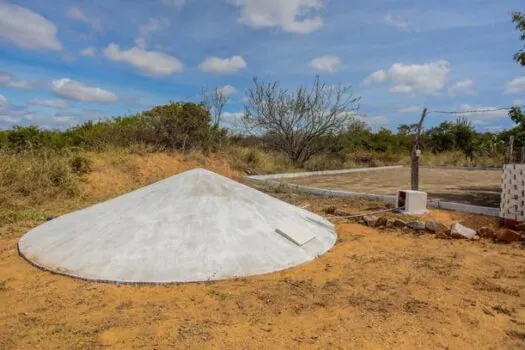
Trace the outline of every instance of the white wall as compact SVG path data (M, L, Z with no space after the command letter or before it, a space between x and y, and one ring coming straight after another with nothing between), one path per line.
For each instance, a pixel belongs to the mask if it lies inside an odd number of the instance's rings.
M504 166L502 177L502 195L500 209L500 217L505 219L514 220L520 222L525 221L525 164L508 164Z

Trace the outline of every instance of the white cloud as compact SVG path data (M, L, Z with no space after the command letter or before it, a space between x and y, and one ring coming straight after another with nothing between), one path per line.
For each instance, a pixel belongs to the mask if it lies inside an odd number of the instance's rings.
M460 81L456 83L448 89L448 91L449 95L453 96L470 95L474 95L475 93L473 80L469 79L461 81Z
M7 98L5 97L1 94L0 95L0 106L5 106L7 103Z
M412 93L413 91L413 87L405 84L399 84L401 85L396 85L390 88L389 91L396 93L401 93L405 94Z
M136 47L126 50L120 50L120 48L117 44L111 43L108 47L104 49L104 53L107 58L113 61L125 62L138 68L143 74L154 77L168 76L172 74L183 70L183 63L177 58L159 51L149 51Z
M410 29L410 23L407 21L401 18L391 15L393 14L387 13L384 18L385 23L390 26L394 27L399 30L404 31L409 31Z
M247 62L240 56L231 56L233 57L223 59L218 57L209 57L204 60L199 66L200 69L205 72L218 75L223 74L228 74L235 73L247 67Z
M505 91L505 93L510 94L512 94L525 93L525 76L519 76L514 79L506 84Z
M513 105L517 106L521 106L525 105L525 99L518 99L513 101Z
M220 88L219 89L220 93L221 91L224 96L229 96L237 93L237 89L230 85L227 85Z
M57 29L54 24L38 14L20 6L0 1L0 38L23 48L29 49L53 50L57 51L62 49L62 43L56 38Z
M309 66L313 68L318 71L332 73L336 72L342 67L342 63L339 57L328 55L318 57L309 62Z
M369 126L374 129L379 129L379 128L388 126L390 124L390 120L386 117L382 116L376 116L358 115L353 116L356 120L364 122Z
M161 0L161 4L162 3L167 6L176 7L181 7L185 5L190 0Z
M364 86L383 82L387 80L391 81L394 85L389 91L397 93L413 93L432 94L443 88L450 72L450 66L448 61L442 60L421 64L409 64L397 63L393 64L387 72L383 70L379 70L371 74L368 78L363 81Z
M323 25L323 21L319 14L319 10L323 7L323 0L288 0L284 1L280 0L226 0L231 4L240 8L240 16L238 21L251 27L257 29L263 28L278 27L287 32L304 34L312 32L319 29Z
M54 108L57 109L66 109L68 108L68 104L64 101L60 100L46 99L37 99L37 98L29 101L30 106L31 105L36 105Z
M97 50L96 48L91 46L92 47L87 47L82 50L81 51L81 55L84 56L94 56L96 54Z
M10 73L2 72L0 70L0 85L12 88L27 90L33 89L35 84L25 81L15 80L15 78Z
M35 116L35 112L30 112L26 106L0 106L0 126L10 127L14 124L20 124L25 121L30 120Z
M67 16L72 19L80 21L86 23L91 26L94 30L101 31L102 29L101 23L99 19L94 17L90 17L85 14L79 7L72 7L68 9Z
M379 70L373 73L366 79L363 82L364 85L371 85L373 84L382 82L386 80L387 79L387 75L386 72L382 70Z
M423 108L420 106L403 106L405 107L400 107L395 111L402 113L413 113L422 112Z
M59 124L65 124L70 125L76 123L78 117L77 115L73 115L67 116L64 115L60 116L53 116L52 119L53 122Z
M462 104L455 110L458 112L466 112L460 115L470 120L476 124L481 125L491 120L498 119L508 118L508 110L500 110L496 107L477 105ZM469 111L475 111L473 112L467 112Z
M169 20L165 19L154 18L150 18L148 22L144 24L139 27L139 37L136 38L135 41L136 46L142 49L146 49L146 37L152 33L162 29L166 27L170 24Z
M223 126L233 130L239 130L243 128L242 121L243 115L244 117L244 112L240 111L238 112L224 112L221 119L222 125Z
M85 102L89 102L112 103L117 101L117 95L113 92L96 87L90 87L83 84L84 83L77 82L67 78L63 78L61 79L52 81L52 90L56 95L67 99Z

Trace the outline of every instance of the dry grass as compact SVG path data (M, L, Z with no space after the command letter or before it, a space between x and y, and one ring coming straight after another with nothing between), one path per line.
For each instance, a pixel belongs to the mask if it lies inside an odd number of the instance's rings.
M101 153L89 152L54 152L46 151L37 153L17 154L0 154L0 227L0 235L12 234L12 227L21 222L42 222L49 216L56 216L130 191L192 168L203 167L232 178L240 177L240 173L232 169L226 160L216 155L205 156L199 153L180 154L176 153L159 153L137 152L127 149L109 149ZM89 171L81 173L72 161L79 157L89 160Z
M284 155L278 152L266 151L260 148L246 147L227 147L221 152L233 168L246 174L252 175L257 174L261 174L278 173L294 171L292 164L288 161Z

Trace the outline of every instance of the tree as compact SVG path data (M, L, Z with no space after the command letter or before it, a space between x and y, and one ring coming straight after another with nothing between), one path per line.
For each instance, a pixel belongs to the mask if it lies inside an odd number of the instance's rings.
M353 118L354 113L358 110L359 97L354 97L351 91L351 87L339 84L335 86L319 82L321 81L317 75L311 88L301 86L294 92L281 88L279 82L261 83L255 77L254 82L254 87L248 90L243 122L248 131L254 133L271 135L272 146L286 154L290 161L297 167L302 167L304 163L314 155L322 151L323 145L320 141L323 137L332 133L338 133L346 127Z
M521 110L521 108L519 107L512 107L509 112L509 115L514 122L519 126L525 130L525 116Z
M216 128L219 128L221 122L224 106L229 102L229 98L226 94L222 88L217 87L211 91L203 87L201 92L202 98L202 103L211 115L212 123Z
M521 147L525 146L525 115L522 111L520 107L512 107L509 112L509 115L513 121L517 124L515 128L511 129L511 133L515 138L515 147Z
M516 29L521 32L520 36L520 40L525 42L525 17L525 13L517 12L513 12L512 17L513 22L516 24ZM514 60L516 60L520 65L525 66L525 43L524 43L523 47L516 52L514 56Z
M408 125L409 124L400 124L397 129L398 134L405 135L414 134L412 133L416 132L418 125L417 123L416 123Z
M225 131L210 124L210 113L203 105L187 102L176 103L172 102L169 104L155 107L149 111L144 112L142 116L138 119L141 127L138 131L139 140L148 143L154 143L167 149L173 150L177 149L183 151L197 149L209 150L215 148L225 136Z
M517 139L518 146L525 145L525 115L522 111L520 107L512 107L508 113L511 118L518 126L512 130L513 134ZM517 12L513 12L512 17L513 22L516 23L516 28L521 32L520 36L520 40L525 42L525 19L525 13ZM520 49L515 53L514 58L520 65L525 66L525 44L524 42L523 48Z
M463 117L458 117L453 127L453 132L455 139L455 143L456 147L464 153L465 157L469 158L472 162L474 159L475 153L477 149L477 134L475 129L470 121Z

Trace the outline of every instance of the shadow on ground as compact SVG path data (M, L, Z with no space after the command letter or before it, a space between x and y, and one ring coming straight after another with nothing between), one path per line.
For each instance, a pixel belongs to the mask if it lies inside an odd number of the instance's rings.
M500 188L493 186L488 186L486 187L459 187L454 189L454 191L449 191L445 188L444 191L429 191L428 195L430 199L439 199L445 201L456 202L481 206L490 207L500 207Z

